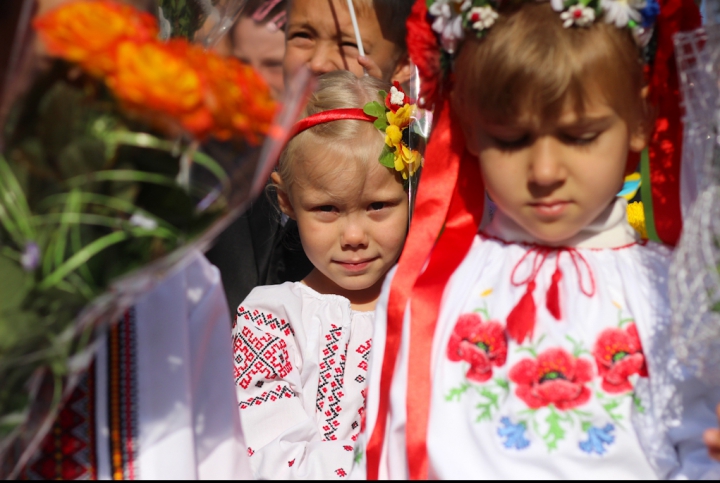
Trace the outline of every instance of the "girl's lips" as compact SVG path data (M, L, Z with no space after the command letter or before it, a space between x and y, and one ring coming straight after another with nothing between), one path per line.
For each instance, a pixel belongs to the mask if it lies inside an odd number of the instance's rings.
M356 261L334 261L348 271L355 272L361 271L365 269L369 266L371 262L375 260L375 258L371 258L373 259L368 259Z
M530 203L530 206L536 214L544 218L552 218L557 217L563 214L566 210L570 203L569 201L548 201L544 202Z

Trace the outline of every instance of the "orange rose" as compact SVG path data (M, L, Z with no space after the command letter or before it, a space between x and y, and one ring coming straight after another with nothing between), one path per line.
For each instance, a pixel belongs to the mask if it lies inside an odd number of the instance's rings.
M188 61L188 56L193 56L198 47L189 46L185 40L174 40L167 43L155 42L136 43L132 42L122 42L117 49L117 67L115 73L107 79L107 83L126 107L145 114L153 114L149 111L157 111L178 121L189 132L199 137L205 136L213 127L212 116L205 103L206 92L205 79Z
M191 60L206 76L209 88L207 103L215 119L216 128L212 134L221 139L227 139L239 135L243 136L252 144L257 144L266 133L270 126L276 110L276 103L272 98L268 87L259 75L251 68L232 58L223 58L211 53L204 52Z
M155 38L158 33L156 22L151 15L138 11L132 7L107 0L77 0L63 5L34 20L34 25L50 54L81 64L86 70L95 75L107 74L113 71L115 64L114 51L119 42L126 40L144 41Z

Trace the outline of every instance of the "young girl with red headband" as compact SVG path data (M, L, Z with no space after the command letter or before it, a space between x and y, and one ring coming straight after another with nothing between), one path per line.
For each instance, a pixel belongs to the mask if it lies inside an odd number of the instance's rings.
M713 414L720 393L690 379L674 387L668 370L672 341L668 339L669 310L666 284L671 252L668 247L641 239L627 222L626 201L617 195L626 173L635 171L637 156L649 144L653 200L657 214L654 229L669 242L677 241L677 183L682 134L672 59L672 33L699 25L693 1L578 0L553 1L417 0L409 25L408 45L425 81L424 103L435 103L438 122L431 137L413 220L403 254L378 304L369 391L366 445L360 444L368 478L437 478L446 479L719 477L720 465L711 461L702 442L702 431L717 424ZM676 396L680 427L665 427L658 411ZM491 223L479 231L485 189L497 208ZM440 66L452 66L453 76L443 83Z
M408 195L403 188L421 165L420 154L409 148L405 140L414 108L397 84L391 87L369 76L358 78L348 71L335 71L319 78L319 86L308 102L305 118L299 122L272 178L282 212L297 221L303 249L315 268L303 281L255 288L239 307L233 333L235 360L235 377L241 418L253 472L257 478L341 478L348 475L354 460L353 445L363 423L368 363L372 341L375 305L386 274L400 256L408 225Z

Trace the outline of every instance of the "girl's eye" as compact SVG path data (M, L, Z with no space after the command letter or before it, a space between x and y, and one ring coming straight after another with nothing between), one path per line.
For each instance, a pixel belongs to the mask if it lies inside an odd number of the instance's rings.
M369 210L372 211L377 211L382 209L386 207L388 203L382 202L374 202L369 205Z
M310 34L304 31L292 31L288 33L288 40L293 41L296 43L304 43L308 42L312 40Z
M335 207L331 205L323 205L316 207L315 210L321 212L326 213L330 213L336 211L336 207Z
M493 142L501 149L506 150L510 150L519 149L524 147L530 144L531 140L531 136L526 134L522 136L513 138L506 138L492 137Z
M598 138L600 134L599 132L591 132L579 135L573 134L563 134L561 137L563 141L568 144L582 146L590 144Z

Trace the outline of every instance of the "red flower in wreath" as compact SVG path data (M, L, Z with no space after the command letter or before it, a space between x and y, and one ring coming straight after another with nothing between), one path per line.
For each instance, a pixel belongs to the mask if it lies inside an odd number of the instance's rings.
M602 378L602 387L604 391L615 394L630 391L634 388L628 379L631 375L638 374L643 377L647 377L648 373L637 329L635 324L630 324L626 329L612 328L604 330L597 340L593 351L599 374Z
M505 332L502 325L495 321L484 322L479 314L471 313L460 316L450 337L447 350L448 359L452 361L466 361L471 364L466 374L467 379L477 382L485 382L492 377L492 366L500 367L505 364L507 355L507 341Z
M583 359L577 359L563 349L559 348L551 348L538 355L536 360L524 359L517 363L509 372L509 379L518 385L516 395L526 403L533 410L553 404L558 410L569 410L584 404L591 398L591 390L584 385L593 378L593 369L590 361Z

